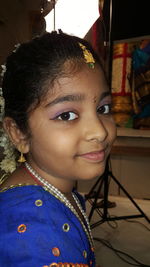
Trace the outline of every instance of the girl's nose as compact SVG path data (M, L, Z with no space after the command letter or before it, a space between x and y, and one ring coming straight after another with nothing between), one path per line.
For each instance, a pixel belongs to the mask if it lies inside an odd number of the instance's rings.
M99 143L104 142L108 135L107 128L106 129L105 124L103 120L99 118L94 118L96 119L93 119L87 122L85 134L85 137L87 141L94 141Z

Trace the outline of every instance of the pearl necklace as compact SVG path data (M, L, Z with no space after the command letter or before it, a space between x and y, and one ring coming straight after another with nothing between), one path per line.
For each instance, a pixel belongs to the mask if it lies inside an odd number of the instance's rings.
M30 173L35 178L42 184L44 189L49 192L58 199L62 202L73 212L80 222L87 236L89 241L92 248L94 248L93 238L92 235L90 227L89 221L86 214L83 209L77 197L73 192L72 194L73 198L75 201L78 207L86 222L87 226L87 228L85 224L84 224L76 210L71 203L65 196L64 194L60 192L57 188L52 185L47 181L43 178L37 173L35 171L27 162L25 162L25 166Z

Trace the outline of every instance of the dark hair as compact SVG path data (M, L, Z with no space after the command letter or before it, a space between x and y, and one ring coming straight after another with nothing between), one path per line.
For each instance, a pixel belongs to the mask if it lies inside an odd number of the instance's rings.
M99 61L99 59L93 50L90 44L86 41L77 37L68 35L60 31L59 33L55 32L50 33L46 33L39 37L34 38L32 41L23 44L14 52L8 57L6 67L7 70L4 76L2 88L3 88L3 94L5 101L5 116L8 116L14 119L21 130L25 132L28 128L28 114L30 109L35 107L41 100L44 95L46 95L50 85L52 85L55 80L63 75L65 71L63 67L64 63L68 60L74 63L73 65L76 66L83 64L84 60L83 50L80 48L79 42L85 45L88 50L92 53L96 61ZM69 73L73 72L73 68ZM77 62L79 64L74 64Z

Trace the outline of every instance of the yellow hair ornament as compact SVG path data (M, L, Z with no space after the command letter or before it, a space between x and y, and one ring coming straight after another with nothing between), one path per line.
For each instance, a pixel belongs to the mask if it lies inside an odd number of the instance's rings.
M86 47L87 46L82 45L84 44L79 43L79 45L83 51L84 58L86 63L88 64L90 68L94 68L94 65L95 61L92 54Z

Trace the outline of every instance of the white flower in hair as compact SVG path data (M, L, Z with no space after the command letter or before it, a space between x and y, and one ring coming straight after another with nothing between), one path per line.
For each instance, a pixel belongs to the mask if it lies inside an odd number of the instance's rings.
M2 121L4 112L4 101L3 97L0 96L0 121Z
M4 157L0 163L0 169L6 173L12 173L16 168L16 160L14 150L15 149L13 145L11 143L7 135L4 131L3 127L0 127L0 147L3 148L3 153ZM3 115L4 113L4 108L5 102L3 96L2 89L0 86L0 126L2 126ZM0 183L1 185L1 181L3 176L1 177L0 178Z
M5 102L3 96L2 89L0 86L0 122L2 122L4 112L4 108Z
M6 157L1 161L0 165L1 169L7 173L11 173L16 169L16 165L15 160L12 160L12 158L6 158Z
M13 51L14 54L20 46L22 44L19 43L14 46L15 48Z
M14 152L15 148L14 147L9 140L9 139L4 130L2 126L2 122L4 113L5 101L3 97L3 94L1 86L0 89L0 148L4 149L3 150L2 155L3 153L3 157L4 156L0 163L0 167L1 171L5 172L5 174L10 173L12 173L16 168L16 157ZM2 80L4 75L6 71L6 65L4 64L0 66L2 70L0 74L0 76L2 77L1 81ZM4 176L0 177L0 185L3 178L3 177Z
M1 88L0 86L0 96L3 96L2 86Z
M13 145L11 143L7 135L5 134L3 129L1 129L0 142L0 148L1 146L4 150L3 154L4 156L3 160L0 163L0 169L6 173L12 173L16 168L16 160L14 150L15 149Z
M1 66L2 70L0 76L3 77L6 71L6 65L4 64L2 65Z

